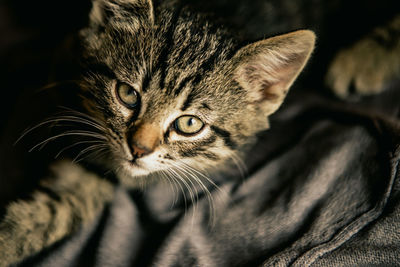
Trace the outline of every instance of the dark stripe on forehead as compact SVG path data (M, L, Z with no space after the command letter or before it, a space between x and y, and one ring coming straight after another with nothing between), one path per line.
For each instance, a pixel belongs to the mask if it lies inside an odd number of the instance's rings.
M218 46L214 52L206 59L202 62L199 68L203 70L203 72L207 72L213 69L216 64L216 62L221 55L225 48L224 46L225 45L220 42L217 43Z
M186 98L186 99L183 104L181 108L181 111L184 111L188 109L191 105L194 99L195 95L193 92L194 91L191 91Z
M141 88L143 92L146 92L150 83L151 79L151 74L148 72L146 72L144 77L143 78L142 84L142 88Z
M207 109L211 111L212 110L208 104L204 102L202 104L202 108L203 108Z
M170 52L170 50L173 46L173 34L176 28L183 5L181 3L174 11L171 21L171 24L166 34L164 48L161 53L159 58L158 61L159 68L157 69L161 71L161 74L160 83L159 85L161 89L165 88L165 84L166 72L168 56Z
M213 130L216 134L217 135L223 139L225 144L226 145L231 148L236 148L237 146L237 144L233 141L231 137L231 133L230 133L227 131L216 126L210 126L211 130Z
M180 84L177 85L175 91L174 89L174 93L177 97L181 92L187 85L190 81L192 86L196 86L202 79L205 75L208 72L212 71L216 65L216 63L218 59L223 51L224 47L223 44L219 43L217 48L215 52L209 55L200 65L196 72L191 75L188 76L182 80Z

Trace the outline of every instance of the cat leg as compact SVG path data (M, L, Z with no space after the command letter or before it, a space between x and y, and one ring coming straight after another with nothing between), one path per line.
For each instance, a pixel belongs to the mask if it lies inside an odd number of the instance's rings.
M344 98L349 96L351 86L354 86L355 93L359 95L368 95L380 93L394 80L400 77L400 15L398 15L385 26L375 28L372 32L349 48L340 51L335 57L329 66L326 78L326 85L331 88L337 96Z
M20 200L9 205L6 209L5 215L0 223L0 266L7 266L20 261L27 257L60 240L77 230L81 226L94 220L100 213L104 206L104 204L112 199L114 190L111 183L103 179L98 178L96 175L87 171L78 165L67 162L61 162L53 166L55 177L44 181L41 185L40 190L35 191L32 195L30 200Z

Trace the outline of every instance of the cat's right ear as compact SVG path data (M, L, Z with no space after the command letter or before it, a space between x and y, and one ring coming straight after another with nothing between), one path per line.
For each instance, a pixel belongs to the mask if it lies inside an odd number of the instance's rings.
M98 27L103 27L108 24L112 24L114 28L121 28L128 27L131 29L138 29L143 23L147 23L154 24L154 17L152 0L92 0L92 8L89 15L89 21L91 26Z

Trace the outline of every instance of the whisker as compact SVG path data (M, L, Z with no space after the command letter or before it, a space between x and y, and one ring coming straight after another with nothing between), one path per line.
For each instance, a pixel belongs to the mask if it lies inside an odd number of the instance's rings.
M246 165L243 161L236 153L232 153L230 156L230 157L232 160L232 161L236 167L238 169L242 179L244 179L248 174L248 170Z
M87 148L78 153L78 155L71 161L74 163L78 163L88 157L86 157L79 159L80 156L92 150L99 149L99 151L103 150L107 148L106 145L102 144L98 145L94 145L90 146Z
M186 188L188 192L192 203L194 203L194 197L190 187L186 181L179 176L179 174L173 169L171 168L167 170L173 175L173 177L179 181L178 185L181 185L181 181L185 187ZM182 186L181 188L183 193L185 204L185 213L187 212L188 208L188 204L185 192L185 191Z
M180 180L175 177L171 172L168 173L172 176L169 177L177 184L181 191L184 199L185 207L185 212L187 209L187 200L185 192L181 184ZM177 197L178 199L178 196Z
M38 147L42 145L46 145L48 142L52 141L61 137L70 136L83 136L96 138L102 140L107 141L107 138L99 134L94 133L89 131L67 131L67 132L50 137L41 142L34 146L28 151L31 152Z
M193 190L197 188L196 187L192 180L191 181L190 176L188 176L187 172L183 171L181 167L176 164L173 166L177 169L174 170L176 171L182 175L183 174L187 179L191 186L190 188L193 196L195 196L194 197L193 201L192 199L193 205L197 205L197 204L199 201L199 197L196 189L196 192Z
M28 134L30 133L36 129L42 126L53 123L66 122L75 122L80 123L91 126L101 131L102 132L106 132L106 129L102 126L91 121L72 116L65 116L61 117L53 117L46 120L40 123L33 127L29 128L23 132L21 136L14 142L14 146L15 145L23 138Z
M81 144L94 143L103 143L103 141L97 140L89 141L88 139L87 141L83 141L77 142L62 149L56 154L55 159L56 159L65 151L73 147Z
M191 178L193 178L199 185L199 183L196 178L196 177L191 175L177 164L172 163L171 165L172 165L176 168L175 172L176 171L182 174L187 178L188 182L192 185L193 189L190 187L191 186L188 187L192 202L193 213L192 214L192 225L194 225L194 220L196 212L196 211L198 208L199 196L196 189L196 193L194 190L196 187ZM182 182L186 183L187 184L184 178L181 178Z
M67 115L68 113L74 115L79 116L86 119L91 121L99 125L102 125L102 122L98 119L88 114L75 110L72 109L67 107L61 106L59 107L63 109L64 109Z
M165 179L167 180L169 184L172 189L172 193L174 198L173 199L173 203L172 201L170 209L176 205L178 198L178 189L176 185L172 179L162 170L161 169L158 173Z
M212 184L218 188L210 179L200 172L190 166L186 164L185 164L181 167L180 165L179 168L183 171L187 173L198 183L202 190L206 195L208 201L209 211L210 216L209 219L209 225L212 226L214 225L215 212L214 201L211 193L208 188L195 173L191 172L193 171L205 177L206 177L207 181L211 182ZM182 162L181 162L179 163L184 163Z
M107 153L106 149L107 150L106 148L101 148L95 151L93 151L89 153L84 157L80 159L75 161L75 163L78 163L90 157L97 158Z
M198 170L194 168L186 163L182 161L178 162L195 173L201 176L202 177L219 191L222 192L223 192L217 184L210 178Z
M105 130L107 129L100 124L94 121L92 121L88 119L70 115L64 115L66 116L62 116L55 118L55 120L60 121L67 121L81 123L86 125L91 126L103 132L107 131Z
M195 203L194 195L195 195L190 186L186 181L187 180L183 179L175 169L170 169L171 172L174 173L176 178L183 183L187 190L188 190L192 204Z

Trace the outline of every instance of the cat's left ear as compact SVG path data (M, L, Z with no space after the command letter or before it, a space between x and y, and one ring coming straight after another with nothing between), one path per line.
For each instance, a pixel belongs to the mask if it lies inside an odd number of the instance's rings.
M144 23L149 23L153 24L154 20L153 7L152 0L92 0L92 8L89 15L89 20L92 26L104 26L111 23L115 27L129 27L134 29L140 27Z
M290 87L307 62L314 47L315 41L315 35L312 31L304 30L294 32L274 37L251 44L244 47L237 52L232 59L235 67L234 75L234 79L239 83L241 87L248 91L252 102L259 104L266 116L270 115L277 110L282 103Z

